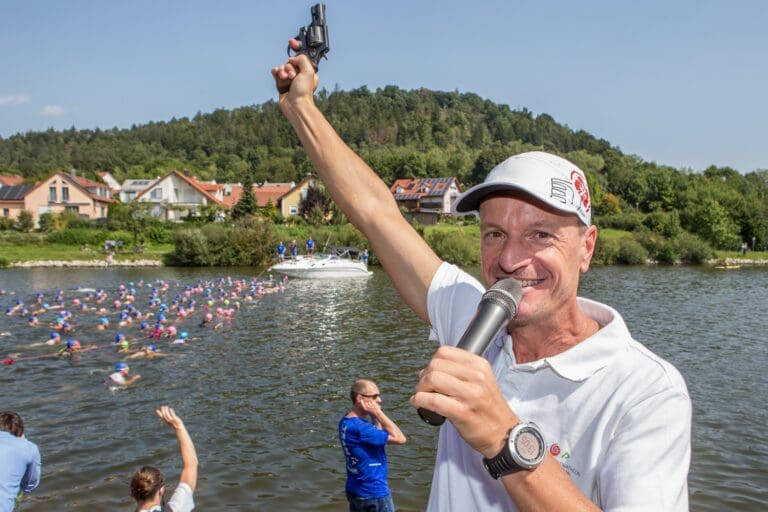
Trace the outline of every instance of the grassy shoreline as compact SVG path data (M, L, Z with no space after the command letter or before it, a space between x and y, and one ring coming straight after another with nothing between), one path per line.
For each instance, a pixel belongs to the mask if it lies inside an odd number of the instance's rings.
M107 254L100 250L90 249L83 250L79 246L57 243L45 243L40 235L32 233L28 235L28 243L19 243L18 235L12 242L0 237L0 267L107 267ZM470 265L479 260L480 233L477 225L460 226L453 224L441 224L434 226L422 226L422 235L428 240L436 240L436 234L445 238L462 239L462 244L472 252ZM174 244L148 243L144 251L139 254L129 250L119 251L112 256L111 266L161 266L174 251ZM716 251L716 257L701 264L711 266L768 266L768 252L748 252L744 255L737 251ZM281 226L277 230L280 237L289 240L293 238L299 239L314 230L310 227L302 226L298 229ZM629 232L605 229L599 232L599 240L608 240L631 236ZM646 264L656 264L652 260ZM302 248L304 239L299 244ZM460 254L456 259L462 259Z

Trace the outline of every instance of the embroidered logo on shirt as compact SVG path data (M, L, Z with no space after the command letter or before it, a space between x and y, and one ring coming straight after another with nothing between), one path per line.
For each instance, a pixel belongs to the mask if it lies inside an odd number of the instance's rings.
M556 442L550 443L549 450L550 454L559 462L561 466L567 473L573 477L578 477L582 475L579 470L570 464L565 462L571 458L569 451L564 451L562 447Z

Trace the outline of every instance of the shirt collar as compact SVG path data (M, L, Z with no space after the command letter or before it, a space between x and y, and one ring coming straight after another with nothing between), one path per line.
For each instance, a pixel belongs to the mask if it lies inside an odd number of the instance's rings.
M517 370L534 371L545 367L549 367L563 378L577 382L585 380L605 367L620 353L625 350L631 340L631 336L621 316L616 310L598 302L578 297L578 303L583 312L601 325L600 329L593 335L560 354L516 366ZM511 344L504 345L514 360L514 354L511 349Z

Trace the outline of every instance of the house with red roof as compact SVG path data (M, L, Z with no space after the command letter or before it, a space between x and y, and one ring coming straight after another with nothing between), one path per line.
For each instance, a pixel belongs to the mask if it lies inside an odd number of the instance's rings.
M150 184L135 196L135 200L151 204L150 210L153 216L167 220L179 220L189 215L196 215L202 206L217 206L227 210L228 206L223 200L223 195L219 195L219 188L210 183L204 185L196 179L177 170L173 170ZM218 194L221 198L216 197Z
M32 186L24 185L18 185L0 188L0 211L3 216L16 219L21 211L25 210L31 213L35 222L39 221L40 215L47 213L55 213L67 211L88 219L99 219L107 217L109 205L115 202L111 195L107 186L78 176L73 171L70 173L58 172Z
M270 203L279 210L284 218L298 214L298 206L300 202L306 195L306 191L309 186L319 182L316 178L308 177L297 183L293 182L271 183L266 181L261 184L253 184L252 191L258 207L263 209ZM223 201L232 208L242 197L244 188L240 183L222 185L225 189ZM226 190L229 185L229 191Z
M15 186L22 185L24 181L23 177L19 175L9 175L11 176L4 175L0 175L0 188L5 187Z
M411 216L423 224L432 224L436 223L440 215L450 213L452 203L460 193L460 186L458 180L454 177L446 178L398 179L389 187L398 205L406 208Z

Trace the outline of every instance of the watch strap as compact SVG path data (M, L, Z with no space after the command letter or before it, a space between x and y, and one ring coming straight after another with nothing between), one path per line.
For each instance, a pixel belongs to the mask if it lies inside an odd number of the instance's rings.
M510 429L507 433L502 450L497 455L490 459L484 458L482 462L492 478L497 479L504 475L517 472L525 469L514 461L509 450L509 437L513 429Z

